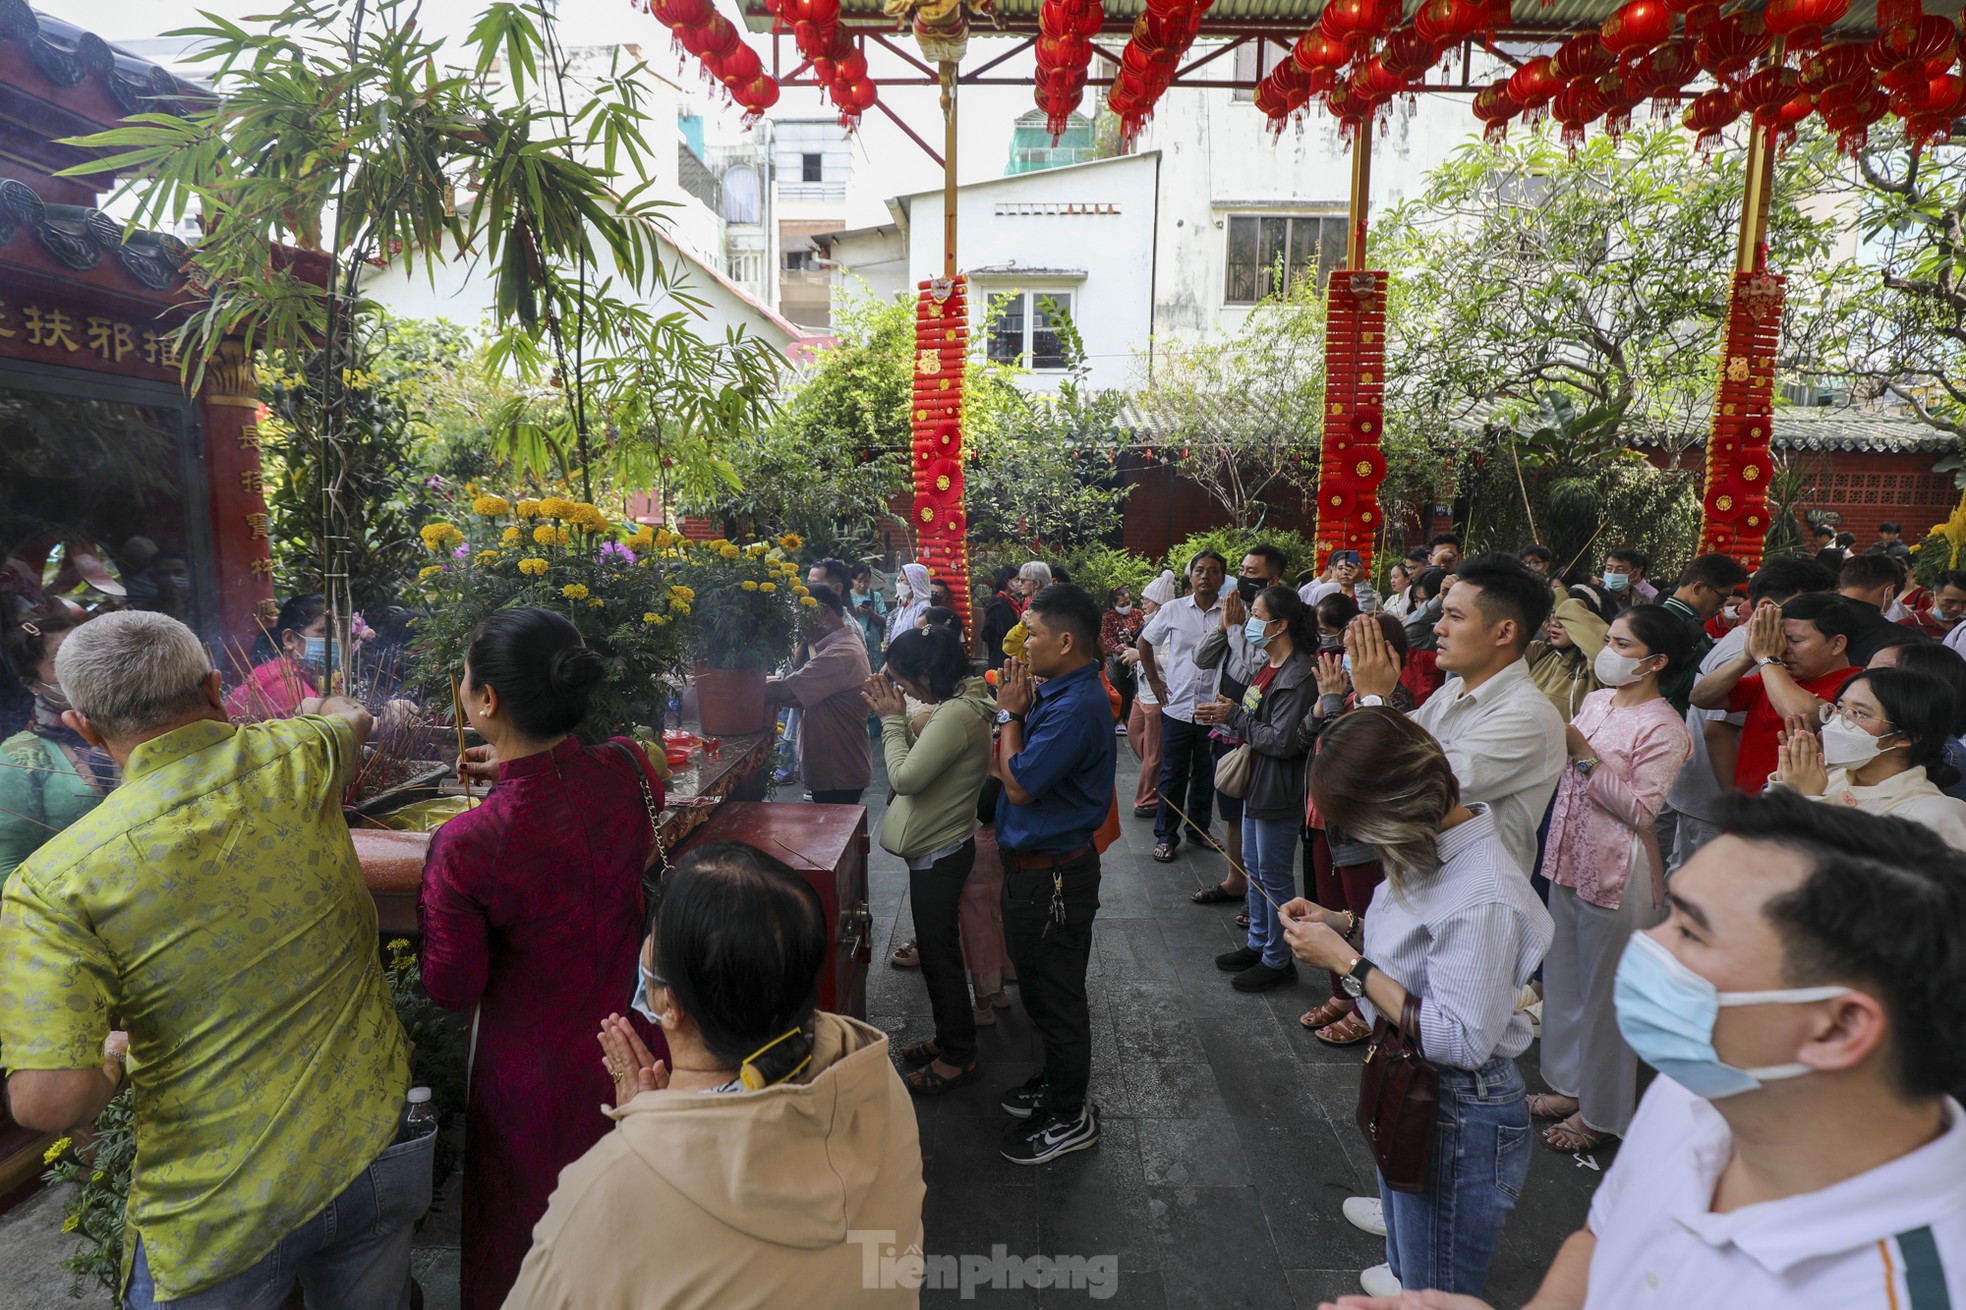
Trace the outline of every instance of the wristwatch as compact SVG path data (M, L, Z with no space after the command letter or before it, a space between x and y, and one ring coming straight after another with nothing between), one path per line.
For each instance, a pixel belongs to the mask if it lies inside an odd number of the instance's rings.
M1575 766L1581 775L1588 778L1594 768L1598 766L1599 760L1595 757L1575 760Z
M1784 663L1780 657L1770 656L1758 658L1755 663L1755 668L1763 668L1772 665L1778 665Z
M1384 706L1385 702L1383 697L1373 694L1367 694L1357 698L1356 705L1362 707Z
M1365 982L1368 976L1377 967L1369 960L1360 955L1354 959L1348 971L1340 977L1340 982L1346 992L1355 999L1363 997L1365 990Z
M1022 724L1025 720L1025 714L1021 712L1014 712L1007 710L999 710L995 721L1000 727L1013 721Z

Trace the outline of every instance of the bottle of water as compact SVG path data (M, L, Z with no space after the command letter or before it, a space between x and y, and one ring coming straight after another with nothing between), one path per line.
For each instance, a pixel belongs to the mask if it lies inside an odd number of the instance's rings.
M404 1139L415 1140L437 1131L438 1127L437 1111L431 1101L431 1090L422 1086L411 1088L407 1095L407 1108L404 1118Z

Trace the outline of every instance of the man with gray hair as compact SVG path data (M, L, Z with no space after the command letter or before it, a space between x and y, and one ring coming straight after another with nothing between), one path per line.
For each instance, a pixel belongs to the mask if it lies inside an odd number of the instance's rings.
M237 726L227 721L219 675L192 631L164 614L134 611L102 616L76 629L59 650L54 670L72 707L63 720L123 768L122 786L19 866L0 896L0 1031L12 1117L31 1129L68 1132L89 1126L126 1080L134 1086L138 1152L127 1209L122 1305L136 1309L188 1298L223 1310L277 1308L297 1279L311 1304L402 1310L410 1304L409 1252L414 1223L429 1205L435 1134L408 1138L403 1127L408 1049L378 962L376 918L340 807L372 723L362 706L335 698L303 702L300 717Z

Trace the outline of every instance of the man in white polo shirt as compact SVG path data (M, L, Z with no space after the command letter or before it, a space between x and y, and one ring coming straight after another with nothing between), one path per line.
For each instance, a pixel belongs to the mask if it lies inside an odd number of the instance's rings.
M1673 878L1668 921L1631 942L1617 974L1618 1025L1641 1057L1660 1070L1592 1204L1588 1226L1565 1242L1531 1310L1937 1310L1966 1305L1966 1114L1949 1093L1966 1083L1966 860L1921 826L1772 790L1758 798L1731 797L1723 814L1723 836L1701 849ZM1342 1298L1342 1308L1479 1310L1477 1298L1408 1292L1405 1298Z
M1209 745L1209 727L1193 722L1197 700L1213 702L1218 670L1199 666L1195 655L1202 639L1222 622L1220 594L1226 578L1226 560L1216 551L1204 550L1188 562L1189 594L1161 607L1144 627L1135 645L1141 656L1140 670L1162 705L1162 761L1154 859L1171 863L1180 842L1183 822L1174 806L1182 807L1189 819L1189 834L1207 845L1207 826L1214 807L1213 760Z

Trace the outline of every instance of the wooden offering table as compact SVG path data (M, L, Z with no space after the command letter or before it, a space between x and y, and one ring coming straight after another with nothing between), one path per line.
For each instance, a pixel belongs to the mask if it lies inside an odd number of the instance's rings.
M673 769L665 784L665 807L660 816L658 833L666 851L675 852L728 801L762 799L773 738L768 732L721 738L719 752L711 757L698 750L686 765ZM384 935L413 936L419 932L416 910L423 868L431 833L362 826L350 832L377 910L379 929ZM454 781L446 790L457 791Z

